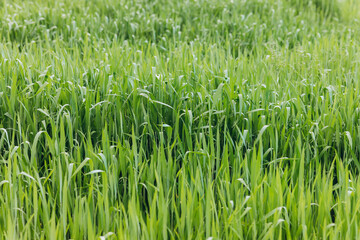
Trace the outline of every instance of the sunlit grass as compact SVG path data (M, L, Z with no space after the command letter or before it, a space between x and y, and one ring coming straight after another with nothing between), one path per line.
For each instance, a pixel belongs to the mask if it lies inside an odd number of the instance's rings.
M222 1L218 0L144 1L90 1L9 0L0 2L0 238L5 239L353 239L359 238L360 210L360 88L359 75L360 65L359 3L355 1L316 0Z

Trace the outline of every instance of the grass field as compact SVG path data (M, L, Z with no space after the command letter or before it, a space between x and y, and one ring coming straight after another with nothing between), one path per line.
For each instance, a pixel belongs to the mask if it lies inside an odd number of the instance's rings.
M4 0L0 2L0 239L315 239L360 239L360 64L360 3L356 0L122 0L50 0L16 1Z

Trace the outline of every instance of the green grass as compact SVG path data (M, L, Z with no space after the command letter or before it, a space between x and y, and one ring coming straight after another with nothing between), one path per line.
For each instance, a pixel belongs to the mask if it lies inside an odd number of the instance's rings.
M211 0L147 1L143 0L15 1L0 1L0 239L314 239L360 239L360 79L360 3L349 0Z

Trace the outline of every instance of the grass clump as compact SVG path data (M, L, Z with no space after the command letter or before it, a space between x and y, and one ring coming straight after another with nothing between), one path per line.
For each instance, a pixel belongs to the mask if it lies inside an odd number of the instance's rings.
M215 0L147 1L55 1L37 0L33 1L3 1L0 5L0 236L4 239L297 239L358 239L360 192L359 170L360 142L359 62L358 3L350 1L219 1Z

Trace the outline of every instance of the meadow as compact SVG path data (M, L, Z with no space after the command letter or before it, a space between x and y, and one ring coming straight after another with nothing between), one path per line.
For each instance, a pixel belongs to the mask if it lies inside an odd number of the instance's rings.
M65 0L54 1L48 0L2 0L0 4L0 239L324 239L360 239L360 233L360 57L360 2L353 0Z

